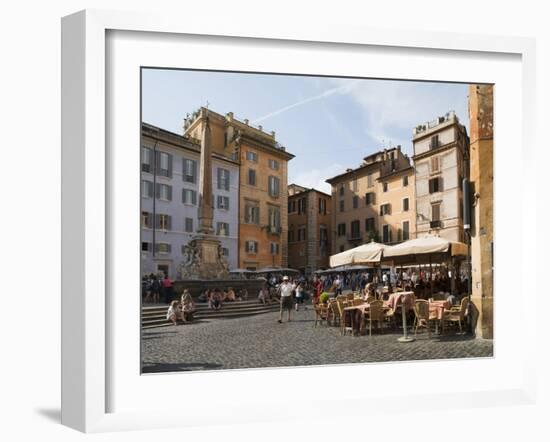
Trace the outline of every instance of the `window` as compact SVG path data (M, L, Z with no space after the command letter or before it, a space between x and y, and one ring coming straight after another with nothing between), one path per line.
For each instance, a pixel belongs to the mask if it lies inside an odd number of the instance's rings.
M157 171L158 175L166 177L172 177L172 155L165 152L157 152L158 156L157 165L158 169Z
M141 164L141 171L151 173L153 169L152 160L152 151L151 149L146 147L142 147L141 151L142 155Z
M410 237L409 230L409 221L404 221L402 225L403 236L403 240L405 241L409 240L409 235Z
M164 184L157 183L157 188L156 192L157 194L157 198L166 201L171 201L172 199L172 187L168 185Z
M388 190L388 184L389 183L385 182L383 184L383 192L387 192Z
M357 196L353 196L353 208L356 209L359 207L359 197Z
M196 191L189 189L183 189L182 192L182 201L184 204L195 205L197 204L197 195Z
M327 213L327 209L326 200L322 198L319 198L319 214L326 215Z
M271 197L279 197L280 185L280 179L277 177L273 176L269 176L268 185L268 192Z
M167 243L157 243L155 244L156 252L159 253L167 254L171 253L171 244Z
M384 225L383 228L383 242L386 243L391 242L391 229L390 225Z
M217 171L217 188L223 190L229 191L230 185L230 171L222 168L218 168Z
M288 242L293 242L294 240L294 231L292 227L291 228L292 230L289 229L288 234Z
M355 220L353 221L352 221L350 226L351 228L351 238L354 239L360 238L360 222L359 220Z
M229 236L229 224L224 222L217 222L216 229L216 235L221 236Z
M371 205L375 204L375 193L373 192L368 192L370 193L366 193L365 198L366 205Z
M305 226L300 226L298 229L298 241L305 241L306 239L306 230Z
M344 184L341 184L340 187L339 192L340 196L343 196L344 194Z
M147 252L151 251L151 243L147 242L142 242L141 245L141 251L143 252Z
M249 169L248 174L248 184L252 186L256 186L256 171L253 169Z
M432 204L432 221L433 221L437 222L441 220L440 217L440 203L435 203L437 204Z
M296 211L296 201L294 200L290 201L288 201L288 213L292 213Z
M152 217L151 213L144 211L143 210L141 218L142 222L142 227L148 228L152 228Z
M344 200L340 200L339 204L339 208L340 212L344 212Z
M153 185L152 181L142 180L142 197L146 198L150 198L153 197Z
M155 219L156 228L162 230L171 230L171 216L166 214L156 214Z
M391 213L391 205L388 203L380 206L380 214L381 216L386 215L390 215Z
M440 143L439 144L439 139L438 135L435 135L431 137L430 142L430 146L429 144L430 149L435 149L439 147Z
M187 216L184 220L184 231L187 233L192 233L194 229L193 228L193 218L189 218Z
M409 211L409 198L404 198L403 201L403 211Z
M367 175L367 187L371 188L372 186L373 188L373 174L371 173Z
M256 152L251 151L247 151L246 154L246 159L249 161L257 163L258 161L258 156Z
M280 233L281 229L281 225L280 210L278 207L269 207L268 213L269 221L269 228L271 233Z
M346 224L344 223L339 223L337 229L338 236L345 236L346 234Z
M434 193L443 191L442 186L442 181L441 177L436 177L429 180L429 193Z
M369 218L368 217L365 221L365 231L368 232L373 232L376 230L375 227L375 218L373 217Z
M197 163L195 160L187 159L183 159L183 181L191 183L196 183L197 179Z
M408 176L404 176L402 180L402 183L403 187L407 187L408 185Z
M229 197L225 196L218 195L217 198L217 207L218 209L229 210Z
M227 248L222 248L222 254L224 257L228 257L229 255L229 249Z
M257 203L251 202L246 202L245 205L245 223L254 224L259 224L260 216L260 209Z
M300 198L298 201L298 214L302 214L306 212L307 206L307 199L305 198Z
M270 168L273 170L279 170L279 163L278 161L273 159L269 159L268 161L269 167Z
M430 165L431 169L431 173L436 173L440 171L440 166L439 157L437 156L435 156L431 158Z
M270 251L271 255L278 255L279 253L279 244L277 243L272 243L274 242L270 243Z
M352 182L352 191L355 192L357 191L358 184L357 183L357 179L354 179Z
M258 253L258 242L254 241L246 241L246 246L245 246L247 254L248 253Z

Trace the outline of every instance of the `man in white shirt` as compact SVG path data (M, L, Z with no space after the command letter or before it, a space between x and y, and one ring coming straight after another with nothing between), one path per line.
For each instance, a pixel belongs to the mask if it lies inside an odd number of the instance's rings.
M282 324L283 314L283 310L288 310L288 321L291 321L291 312L293 307L293 303L292 294L295 289L295 285L289 282L288 276L284 276L283 280L278 289L280 297L280 314L278 322Z

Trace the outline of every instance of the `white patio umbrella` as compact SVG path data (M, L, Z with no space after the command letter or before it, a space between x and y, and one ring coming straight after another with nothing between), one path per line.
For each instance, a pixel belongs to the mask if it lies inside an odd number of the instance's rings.
M426 236L419 238L409 240L394 246L385 247L383 254L383 258L388 260L397 259L405 259L444 253L450 253L451 256L467 256L467 245L459 242L455 242L436 236Z
M373 241L357 247L331 256L330 259L330 266L335 267L352 265L369 264L379 263L381 259L382 254L386 247L385 245Z

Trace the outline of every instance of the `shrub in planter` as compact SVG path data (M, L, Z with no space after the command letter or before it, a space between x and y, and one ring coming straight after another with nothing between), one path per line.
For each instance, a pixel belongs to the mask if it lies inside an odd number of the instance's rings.
M324 292L320 294L319 302L324 304L325 303L327 302L330 296L328 292Z

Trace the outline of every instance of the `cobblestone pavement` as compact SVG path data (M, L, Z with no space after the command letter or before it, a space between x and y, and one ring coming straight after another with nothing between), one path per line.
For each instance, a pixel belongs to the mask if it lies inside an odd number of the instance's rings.
M288 322L277 323L278 313L269 313L250 317L227 319L203 320L190 324L144 330L142 336L143 373L155 373L181 371L293 366L433 359L488 357L493 356L493 340L474 339L470 336L461 336L450 332L445 336L428 338L426 331L419 331L415 343L397 343L400 331L373 332L373 336L341 336L338 327L314 326L314 313L310 306L307 311L293 312L292 321Z

